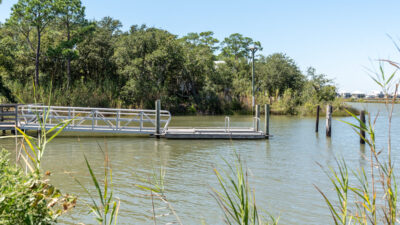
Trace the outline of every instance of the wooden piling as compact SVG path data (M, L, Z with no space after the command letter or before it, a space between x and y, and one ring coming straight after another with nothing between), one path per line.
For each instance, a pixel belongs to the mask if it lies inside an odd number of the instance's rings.
M255 108L256 109L255 114L255 118L256 116L255 121L256 119L255 124L255 128L257 129L254 129L258 132L260 129L260 121L259 123L260 119L260 105L256 105Z
M316 114L316 123L315 132L317 132L318 134L319 128L319 119L320 107L318 104Z
M266 139L269 139L269 124L270 110L270 106L271 105L267 104L265 106L265 132Z
M155 108L156 110L156 132L155 136L158 138L160 138L160 133L161 135L160 128L160 115L161 105L160 100L156 100Z
M332 105L327 105L326 112L326 135L327 137L331 137L331 130L332 114Z
M365 132L364 130L366 121L365 116L365 111L363 110L361 110L360 115L360 122L361 120L360 125L360 144L365 144Z

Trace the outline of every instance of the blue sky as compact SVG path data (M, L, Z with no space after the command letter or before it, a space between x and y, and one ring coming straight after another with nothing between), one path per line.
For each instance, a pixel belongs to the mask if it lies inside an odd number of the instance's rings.
M124 0L82 0L86 8L86 14L88 19L99 19L105 16L110 16L121 21L124 25L123 29L127 30L132 24L143 24L165 29L175 34L182 36L190 32L213 31L219 40L233 33L240 33L261 42L264 49L261 53L265 55L277 52L282 52L294 59L304 72L309 65L315 67L317 72L326 74L333 79L340 89L351 91L359 90L366 91L379 89L368 76L366 68L374 69L370 62L382 58L400 61L400 53L396 51L392 42L387 35L391 35L395 38L400 38L400 1L373 0L302 0L263 0L231 1L221 0L184 1L178 0L148 0L144 1ZM11 7L17 0L4 0L0 7L0 21L4 22L9 15Z

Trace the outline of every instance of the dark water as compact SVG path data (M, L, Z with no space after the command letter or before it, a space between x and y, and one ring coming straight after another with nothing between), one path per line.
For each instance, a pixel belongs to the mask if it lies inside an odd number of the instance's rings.
M335 156L344 157L352 169L369 165L362 155L369 150L360 147L358 135L347 125L336 120L333 121L332 139L325 138L324 118L320 118L320 133L314 133L315 119L283 116L271 116L271 133L275 136L269 140L246 141L210 140L158 140L146 137L60 137L50 144L45 154L44 169L52 171L51 181L64 192L77 194L81 204L68 215L61 218L61 222L68 224L82 222L86 224L96 224L82 202L88 200L88 196L70 176L74 176L86 186L93 187L82 154L86 154L96 173L100 176L103 171L103 157L97 144L107 145L112 164L115 195L121 199L119 218L120 224L154 224L147 217L152 206L150 201L137 196L140 192L133 186L137 182L134 178L135 173L145 177L150 175L155 167L162 166L166 168L165 184L167 197L184 224L222 224L222 213L210 193L212 187L218 187L213 168L226 168L223 158L232 161L234 151L238 152L247 164L251 175L250 181L255 190L258 206L279 217L280 224L332 224L328 210L321 196L312 185L318 185L330 197L334 197L329 181L317 163L327 167L335 164ZM374 116L379 110L380 114L376 124L378 146L382 148L386 147L387 139L387 113L383 104L354 104L359 108L367 108ZM224 116L199 117L173 117L172 126L224 126ZM394 112L392 134L394 162L400 161L400 109L398 104ZM251 126L252 120L247 116L235 116L231 118L232 126ZM16 144L11 140L2 139L0 143L3 148L14 149ZM161 219L166 222L173 221L173 215ZM351 117L337 119L354 121Z

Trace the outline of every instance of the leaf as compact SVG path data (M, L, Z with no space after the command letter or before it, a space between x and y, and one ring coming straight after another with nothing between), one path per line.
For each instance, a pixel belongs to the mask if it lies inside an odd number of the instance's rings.
M19 128L17 126L16 128L24 137L24 139L27 143L31 149L34 153L36 152L34 147L33 145L35 145L36 149L40 149L39 148L36 144L36 143L32 142L34 143L32 145L31 139L31 137L29 136Z
M98 192L99 196L99 197L101 200L101 202L103 206L105 205L104 202L102 192L98 182L96 178L88 161L86 155L84 155L85 161L91 176L93 182Z
M70 121L65 122L63 126L59 129L58 130L57 132L50 137L47 141L48 144L51 140L52 140L62 132L64 128L70 124L72 120L68 120ZM63 124L61 123L56 126Z

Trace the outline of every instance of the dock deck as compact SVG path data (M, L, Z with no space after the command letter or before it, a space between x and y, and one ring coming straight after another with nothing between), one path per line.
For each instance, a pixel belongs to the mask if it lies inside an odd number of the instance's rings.
M256 131L251 128L232 128L228 129L222 128L170 128L164 132L165 133L160 136L169 139L264 139L266 138L265 134L261 131Z

